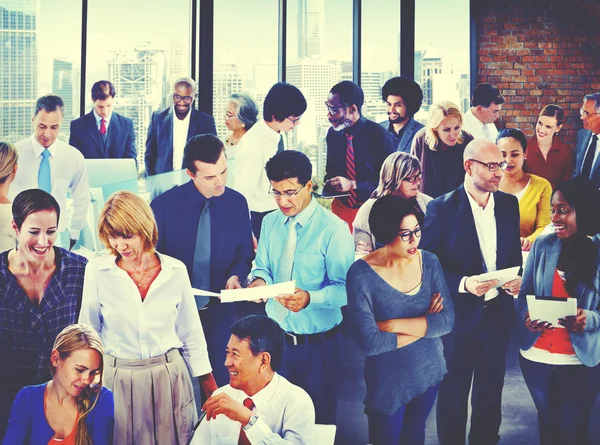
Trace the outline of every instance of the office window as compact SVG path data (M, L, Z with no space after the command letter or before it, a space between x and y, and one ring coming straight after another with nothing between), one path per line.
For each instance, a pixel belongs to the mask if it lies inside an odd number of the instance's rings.
M449 100L457 104L464 113L469 108L470 86L469 0L459 0L451 2L443 0L428 0L427 2L417 1L415 13L415 52L414 63L415 81L421 85L424 94L423 105L420 111L416 116L417 121L425 122L427 118L427 111L432 103L444 100Z
M88 10L86 93L86 110L92 110L91 87L98 80L109 80L116 86L115 111L132 119L134 123L139 168L143 170L146 134L152 111L163 109L172 105L172 85L176 78L191 75L190 61L191 9L190 0L172 0L167 3L159 0L90 0Z
M82 10L80 0L55 0L51 2L42 2L35 0L0 0L0 83L0 139L15 142L32 135L32 125L31 120L36 100L39 96L50 93L60 95L65 103L65 118L60 137L67 140L70 121L79 114L79 94L81 23Z
M400 4L399 0L362 0L362 9L361 86L365 95L365 103L363 107L363 114L369 119L378 122L387 120L386 106L381 97L381 87L389 78L400 75Z
M214 13L214 42L213 111L218 135L224 139L229 131L224 122L225 108L230 94L243 92L249 94L256 102L259 108L259 117L262 117L262 104L269 89L278 79L278 0L258 0L251 2L244 0L231 0L226 2L215 0Z
M325 137L330 125L327 119L327 111L324 105L331 87L342 80L352 80L352 0L288 0L287 33L287 81L300 89L307 99L308 108L299 125L287 135L287 146L304 152L313 162L313 176L323 178L325 173L326 153Z

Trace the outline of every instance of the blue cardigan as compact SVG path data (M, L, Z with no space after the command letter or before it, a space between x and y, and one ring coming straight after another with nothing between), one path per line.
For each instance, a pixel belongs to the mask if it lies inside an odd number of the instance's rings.
M530 350L541 334L529 331L524 324L525 316L527 309L526 295L551 296L554 276L562 246L562 241L554 234L540 236L534 244L528 256L523 275L519 298L519 310L521 322L519 324L520 334L520 347L524 350ZM576 287L577 306L585 310L586 318L586 325L583 332L569 332L571 341L576 354L580 361L588 367L594 367L600 363L600 293L580 282ZM600 289L600 252L599 250L598 265L598 272L594 279L594 289ZM594 237L594 242L600 249L600 238Z
M54 432L48 423L44 413L44 394L47 382L39 385L27 386L20 390L14 401L8 429L2 445L46 445L54 435ZM96 405L86 418L86 424L88 428L88 433L94 445L112 445L113 441L114 411L113 393L108 389L102 386Z

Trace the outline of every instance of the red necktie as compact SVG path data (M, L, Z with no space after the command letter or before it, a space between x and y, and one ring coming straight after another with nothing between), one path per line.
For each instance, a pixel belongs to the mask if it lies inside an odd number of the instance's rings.
M247 437L245 431L241 427L239 438L238 445L251 445L251 443ZM243 401L243 405L247 408L251 410L254 408L254 404L251 398L247 398Z
M104 118L102 118L101 121L100 130L99 130L101 135L105 135L107 130L106 127L106 122Z
M353 138L352 134L346 133L347 142L346 161L347 178L352 181L356 181L355 161L354 154L353 141L352 143ZM354 208L357 202L356 189L351 188L349 192L348 203L350 208Z

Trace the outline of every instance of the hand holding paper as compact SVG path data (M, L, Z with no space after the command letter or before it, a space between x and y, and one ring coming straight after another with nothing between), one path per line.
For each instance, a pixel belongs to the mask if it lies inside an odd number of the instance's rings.
M226 302L247 301L269 298L273 298L283 294L293 294L295 290L295 281L293 281L271 285L242 289L223 290L221 293L221 302L226 303Z

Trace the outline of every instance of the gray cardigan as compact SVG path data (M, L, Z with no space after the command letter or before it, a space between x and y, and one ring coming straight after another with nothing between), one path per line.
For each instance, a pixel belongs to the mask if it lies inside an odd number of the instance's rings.
M356 261L348 271L346 284L348 299L349 318L359 345L366 353L364 373L367 390L365 405L369 409L389 415L395 414L401 407L433 386L441 382L446 372L446 366L440 337L450 332L454 321L454 307L439 260L434 254L421 250L423 265L423 278L421 288L416 295L407 295L393 288L363 260ZM426 336L409 345L398 349L396 334L380 331L376 325L377 321L399 318L412 318L425 315L427 320ZM438 291L444 299L442 312L435 314L426 314L432 295Z
M554 275L563 243L555 234L541 235L533 245L526 262L519 297L519 307L520 319L519 323L521 349L528 350L533 346L541 334L529 331L524 324L525 316L527 309L526 295L551 296ZM588 367L594 367L600 363L600 293L579 282L576 288L577 307L584 309L586 314L586 325L583 332L569 332L571 341L576 354L580 361ZM598 266L598 272L594 279L594 287L600 290L600 251L599 249ZM600 239L596 235L593 242L600 248Z

